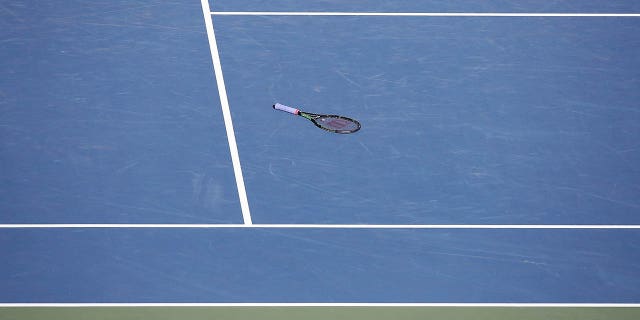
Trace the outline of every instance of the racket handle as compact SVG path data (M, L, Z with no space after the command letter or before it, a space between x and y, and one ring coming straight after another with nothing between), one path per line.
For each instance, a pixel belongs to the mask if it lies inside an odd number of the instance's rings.
M277 103L273 105L273 107L274 109L279 110L290 113L296 115L297 115L301 112L298 109L283 105L279 103Z

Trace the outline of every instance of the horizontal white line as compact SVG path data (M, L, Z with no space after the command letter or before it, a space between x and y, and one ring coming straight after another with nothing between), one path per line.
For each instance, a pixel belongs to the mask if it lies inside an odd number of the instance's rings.
M250 224L252 225L244 224L0 224L0 229L37 228L177 228L200 228L204 229L209 228L242 228L246 229L255 228L309 229L640 229L640 225L529 225L525 224L517 225L483 225L433 224L390 224L386 225L378 224Z
M469 13L455 12L449 13L427 12L271 12L267 11L255 12L248 12L211 12L212 15L243 16L393 16L416 17L640 17L640 13L479 13Z
M627 308L631 307L636 308L640 307L639 303L0 303L0 307L522 307L547 308L551 307L592 308Z

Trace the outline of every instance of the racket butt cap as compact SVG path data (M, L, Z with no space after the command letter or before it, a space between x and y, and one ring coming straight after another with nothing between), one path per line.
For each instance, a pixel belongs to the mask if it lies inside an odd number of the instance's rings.
M273 105L273 107L274 109L290 113L296 115L297 115L301 112L298 109L294 108L285 105L279 104L281 103L277 103Z

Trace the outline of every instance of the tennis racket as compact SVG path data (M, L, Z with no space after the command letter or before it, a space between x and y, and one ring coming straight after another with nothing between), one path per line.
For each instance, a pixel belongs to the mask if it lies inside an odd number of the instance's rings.
M353 119L347 117L336 115L327 115L310 113L301 111L297 109L277 103L273 105L274 109L301 116L311 121L317 127L327 131L343 134L353 133L359 130L361 126L359 122Z

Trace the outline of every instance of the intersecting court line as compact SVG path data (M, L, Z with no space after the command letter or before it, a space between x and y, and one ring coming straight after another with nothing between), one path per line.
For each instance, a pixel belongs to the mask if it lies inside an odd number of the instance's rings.
M411 17L640 17L640 13L461 13L463 12L453 13L425 12L334 12L271 12L267 11L253 12L210 12L211 15L244 16L388 16Z
M220 59L211 16L208 0L201 0L202 7L210 48L211 54L223 115L233 167L236 181L244 224L251 225L252 223L249 206L240 163L239 156L227 95L221 65Z
M376 224L248 224L243 224L0 224L0 229L5 229L69 228L155 228L178 229L228 229L232 228L275 229L277 228L282 229L640 229L640 225L528 225L524 224L518 225L486 225L482 224L478 225L438 224L390 224L386 225Z

